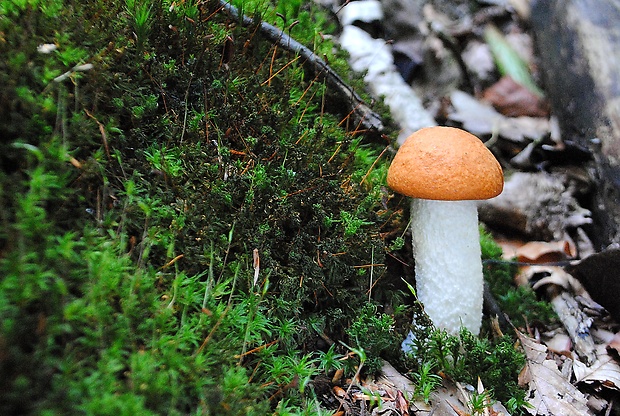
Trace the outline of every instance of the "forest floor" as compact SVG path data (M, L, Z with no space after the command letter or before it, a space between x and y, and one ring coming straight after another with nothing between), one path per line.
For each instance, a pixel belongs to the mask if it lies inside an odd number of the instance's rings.
M233 9L218 1L125 1L7 0L0 5L0 130L0 414L173 414L242 415L423 414L459 411L463 414L525 414L535 406L541 415L613 409L617 363L597 337L595 357L576 351L554 300L572 291L548 260L570 260L587 245L587 224L561 222L575 209L533 218L529 236L490 220L505 215L496 205L481 207L484 271L494 312L486 315L479 338L465 331L456 337L432 327L410 289L414 283L408 200L387 188L385 177L403 128L387 97L373 97L363 74L355 72L336 41L346 23L338 20L341 3L328 7L305 1L236 1ZM542 104L535 114L503 113L497 125L480 115L500 111L502 100L489 98L491 87L502 81L491 50L476 52L479 63L490 57L492 67L485 76L463 78L459 71L468 59L454 59L454 46L465 47L465 39L489 46L478 19L468 31L422 31L423 41L394 39L395 50L406 41L425 46L397 58L403 79L420 79L418 93L434 122L464 127L482 137L504 166L529 173L560 146L551 137L548 111L535 88L519 103ZM499 37L522 24L517 13L478 5L478 15L498 24ZM603 309L590 302L586 321L603 338L616 328ZM405 355L400 347L414 320L418 343L413 354ZM432 76L431 63L452 68L450 82ZM556 364L552 386L537 385L550 363ZM523 271L514 256L523 262L544 262L545 270ZM444 23L448 16L425 7L425 20ZM312 52L312 58L282 40L288 35ZM575 398L569 410L556 408L565 393ZM360 19L355 23L369 29L377 22ZM415 61L428 53L442 60Z

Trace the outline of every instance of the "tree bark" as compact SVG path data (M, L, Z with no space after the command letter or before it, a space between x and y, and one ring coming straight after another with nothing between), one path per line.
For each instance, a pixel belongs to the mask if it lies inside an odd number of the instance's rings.
M597 185L593 195L592 209L595 222L592 239L599 248L620 242L620 0L536 0L532 7L532 24L540 60L540 66L553 111L559 120L564 140L572 142L590 151L593 157L591 173Z

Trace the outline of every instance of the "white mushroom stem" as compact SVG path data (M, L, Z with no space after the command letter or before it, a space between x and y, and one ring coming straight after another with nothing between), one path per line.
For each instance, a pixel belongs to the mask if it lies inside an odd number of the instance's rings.
M446 329L449 333L457 334L462 325L477 336L481 326L483 299L483 280L478 218L476 202L471 200L457 201L449 201L429 200L412 198L411 223L412 230L413 250L415 261L416 289L418 298L424 306L426 312L437 327Z

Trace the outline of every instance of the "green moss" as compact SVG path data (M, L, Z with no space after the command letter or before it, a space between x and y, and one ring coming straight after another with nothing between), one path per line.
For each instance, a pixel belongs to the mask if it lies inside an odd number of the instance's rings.
M305 387L319 370L317 340L328 337L350 341L346 331L367 301L368 267L374 257L374 273L383 274L383 243L378 232L381 207L366 191L379 185L379 176L358 181L381 150L339 127L343 114L324 112L330 98L325 86L310 78L295 56L263 40L254 27L239 26L220 10L217 2L78 2L49 0L34 2L3 1L0 19L0 53L11 58L0 62L2 121L0 125L0 200L6 209L0 212L0 360L2 413L263 414L279 411L318 413L314 398ZM254 6L267 14L280 7L286 21L299 20L291 33L321 53L330 54L334 46L317 31L328 20L313 7L285 3L275 8ZM46 55L36 50L43 43L55 44L57 49ZM72 67L91 62L94 68L78 73ZM345 69L342 58L333 58L335 64ZM327 228L329 218L338 220Z
M368 304L361 309L359 317L355 320L347 330L348 335L354 340L357 347L364 350L367 358L365 363L366 371L370 373L374 373L380 370L382 366L380 358L390 356L394 358L399 348L401 341L400 336L395 331L395 325L394 318L386 314L377 312L377 307L372 304Z
M439 372L454 380L467 383L476 386L479 377L493 399L506 403L510 402L516 405L510 409L513 414L523 411L522 406L525 396L525 390L518 385L518 376L525 363L525 357L522 351L516 348L514 337L507 335L490 340L485 338L474 336L464 328L458 336L449 335L443 330L421 327L414 328L415 336L411 354L407 357L407 365L411 370L413 379L418 381L418 391L424 398L428 397L429 392L436 384L430 375Z

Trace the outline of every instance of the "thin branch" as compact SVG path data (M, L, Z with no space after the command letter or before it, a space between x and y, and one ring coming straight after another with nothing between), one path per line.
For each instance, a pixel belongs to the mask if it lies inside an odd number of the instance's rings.
M304 67L321 80L324 81L331 90L336 92L345 99L350 108L356 124L359 124L365 130L375 133L380 133L384 127L380 116L370 109L353 89L333 70L328 65L325 61L308 48L303 45L288 35L278 28L265 22L260 22L259 30L265 38L275 43L286 50L301 56ZM219 0L221 7L234 19L238 20L245 26L249 26L255 23L253 19L244 15L241 16L238 9L225 0Z

